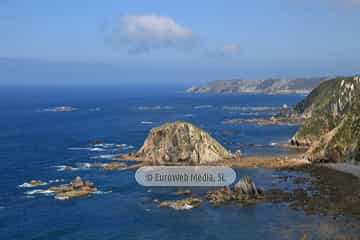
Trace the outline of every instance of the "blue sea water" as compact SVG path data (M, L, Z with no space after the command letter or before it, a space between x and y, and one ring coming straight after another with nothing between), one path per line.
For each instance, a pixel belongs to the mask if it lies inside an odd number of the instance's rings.
M104 155L135 150L141 146L150 129L164 122L179 120L189 121L205 129L225 146L233 151L240 149L246 155L259 155L284 154L290 151L276 147L272 143L285 141L297 130L298 126L259 126L255 124L225 125L221 122L230 118L251 118L271 115L274 111L228 110L223 106L272 106L293 105L304 97L300 95L276 95L254 94L222 95L193 95L170 90L140 92L136 90L99 87L90 87L54 88L40 87L38 88L4 88L0 90L0 220L0 239L201 239L299 239L305 230L313 234L318 239L327 239L329 233L321 231L317 224L321 223L328 224L328 218L323 216L307 216L302 212L289 209L286 204L264 204L243 208L232 204L214 208L205 202L201 207L190 211L181 211L159 208L156 199L161 200L175 199L175 189L163 188L146 188L138 185L134 178L135 170L117 171L103 171L96 169L79 169L75 171L59 171L58 166L66 165L77 166L82 163L112 160L98 157ZM36 178L45 181L58 179L67 182L71 181L76 175L94 182L100 192L89 197L64 201L42 194L25 194L30 190L47 188L48 186L26 189L17 186ZM268 188L281 185L276 177L286 174L300 174L281 171L252 168L236 168L238 176L248 175L253 177L258 185ZM108 148L92 149L94 140L112 144L126 144L124 149L120 150L110 144ZM63 105L75 106L78 110L70 112L53 112L44 110ZM192 189L200 194L204 193L206 189ZM293 186L284 184L283 188Z

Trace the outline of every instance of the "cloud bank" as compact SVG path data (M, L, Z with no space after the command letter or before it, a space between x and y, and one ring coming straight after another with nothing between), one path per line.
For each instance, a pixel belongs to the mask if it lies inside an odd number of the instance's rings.
M142 53L165 48L172 48L184 50L194 47L196 44L196 38L191 29L181 25L171 18L170 17L154 15L130 15L126 16L122 16L116 24L112 32L112 40L116 45L127 48L129 53L135 54L138 53Z

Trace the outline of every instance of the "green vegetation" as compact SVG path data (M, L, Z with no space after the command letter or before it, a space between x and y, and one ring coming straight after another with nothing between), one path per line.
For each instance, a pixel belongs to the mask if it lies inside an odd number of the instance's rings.
M310 93L308 97L295 106L294 111L298 114L302 115L306 120L303 127L296 133L292 140L298 144L307 144L311 146L308 152L309 159L315 161L325 160L326 161L360 161L360 156L359 152L360 146L360 77L339 77L334 79L323 82L315 89Z

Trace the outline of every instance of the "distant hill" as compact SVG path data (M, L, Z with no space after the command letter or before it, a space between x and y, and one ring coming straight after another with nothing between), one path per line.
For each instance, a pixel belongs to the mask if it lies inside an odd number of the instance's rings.
M186 92L193 93L241 93L245 92L266 93L308 93L316 87L323 81L329 79L328 77L315 77L313 78L297 78L291 79L275 78L252 80L218 80L210 82L203 86L194 86L190 88L186 89Z
M316 88L302 101L295 106L294 112L306 119L303 126L294 136L289 142L293 144L310 146L306 156L312 161L347 161L360 162L360 76L353 76L351 77L339 77L323 82Z

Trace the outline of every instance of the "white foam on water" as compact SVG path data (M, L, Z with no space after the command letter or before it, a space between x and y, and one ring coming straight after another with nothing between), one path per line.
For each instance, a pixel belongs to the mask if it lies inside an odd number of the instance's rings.
M174 209L179 210L189 210L195 207L192 205L184 204L184 206L180 207L170 206Z
M26 183L24 183L20 185L18 185L18 187L23 188L30 188L38 186L43 186L47 184L48 183L44 182L40 184L34 184L34 185L30 183L24 182Z
M124 150L129 149L133 149L135 147L131 145L130 145L128 146L127 146L123 148Z
M90 148L89 151L94 152L98 152L105 151L105 149L97 147L93 147L95 148Z
M67 200L70 198L67 196L62 196L56 195L54 198L58 200Z
M48 190L39 189L35 189L35 190L26 191L25 194L28 195L42 194L47 195L51 195L55 192L54 191Z
M94 144L93 147L98 148L110 148L115 146L117 144L109 143L97 143L99 144Z
M52 183L64 182L64 179L53 179L55 180L50 180L47 182Z
M113 159L114 155L108 154L103 154L101 155L89 157L92 159Z
M141 121L141 124L146 125L150 125L154 123L150 121L149 121Z
M59 165L54 167L57 168L57 171L75 171L80 169L78 168L73 167L66 165Z
M81 169L86 168L91 168L92 167L91 163L81 163L80 165Z
M91 193L97 195L102 195L112 193L112 190L107 191L103 191L99 190L98 191Z

